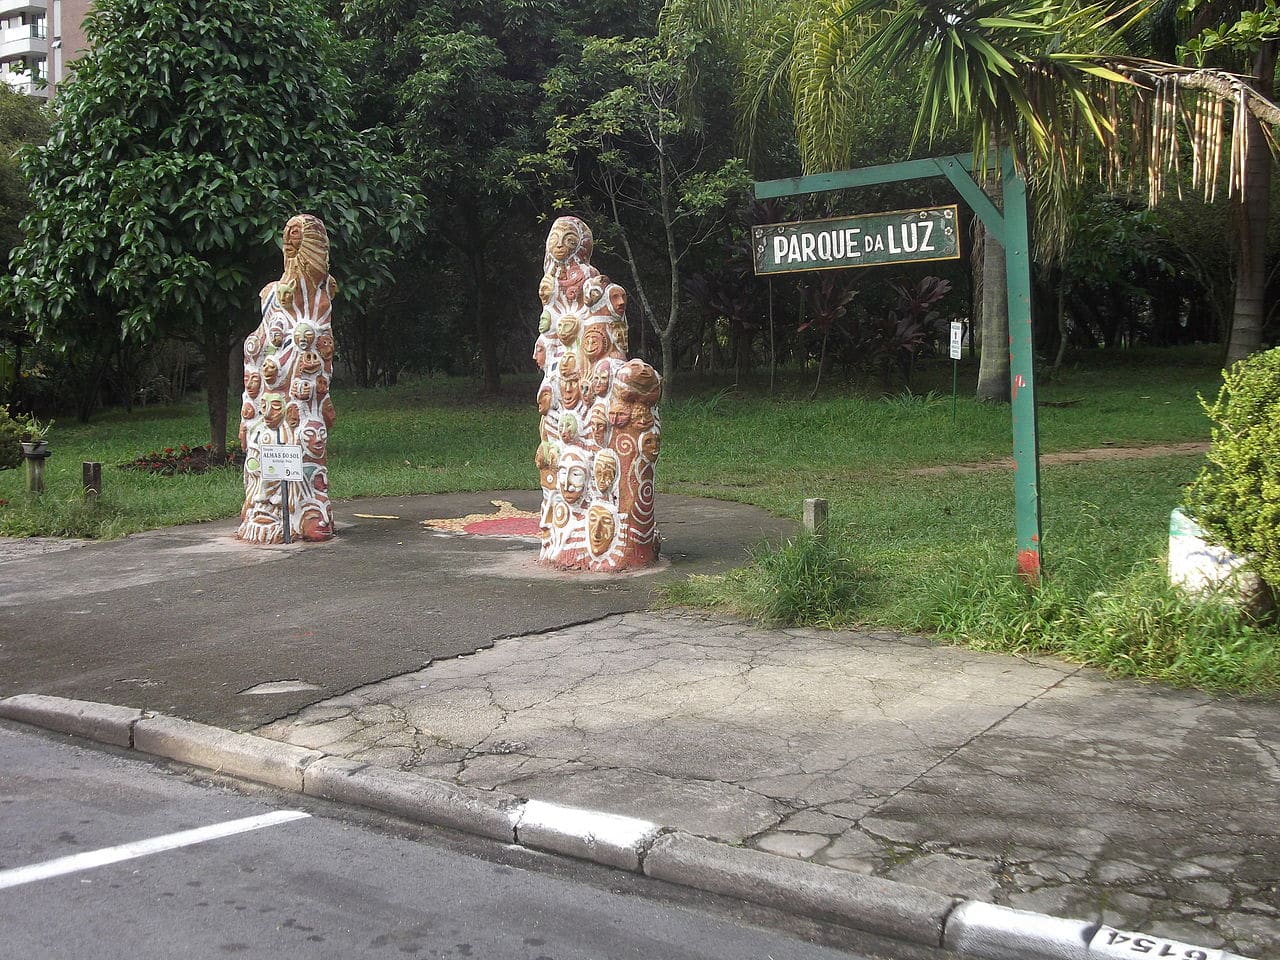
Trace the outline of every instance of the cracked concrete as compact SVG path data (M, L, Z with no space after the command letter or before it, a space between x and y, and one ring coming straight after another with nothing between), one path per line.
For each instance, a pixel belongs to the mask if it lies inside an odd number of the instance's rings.
M1018 659L943 646L890 632L770 630L687 613L630 613L547 633L519 637L315 704L256 732L335 755L533 798L635 816L769 852L1050 914L1090 918L1260 957L1280 951L1280 707L1117 681L1054 660Z

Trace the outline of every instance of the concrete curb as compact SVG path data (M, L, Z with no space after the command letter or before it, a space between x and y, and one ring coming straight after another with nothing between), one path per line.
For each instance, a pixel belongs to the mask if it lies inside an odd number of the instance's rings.
M985 960L1095 960L1163 956L1179 960L1249 960L1236 954L1115 929L1100 924L1053 917L972 900L960 901L928 889L717 842L642 820L471 788L331 756L265 738L129 708L49 696L24 694L0 700L0 717L143 752L319 798L361 806L407 819L583 859L680 885L740 899L875 934Z

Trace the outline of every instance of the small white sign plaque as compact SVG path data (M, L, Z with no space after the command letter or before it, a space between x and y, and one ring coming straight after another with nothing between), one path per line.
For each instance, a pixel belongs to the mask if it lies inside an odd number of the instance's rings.
M958 360L962 358L965 324L961 321L952 321L950 324L950 351L949 355L951 359Z
M303 479L302 466L303 453L301 445L281 444L263 444L260 448L260 460L263 479L270 480L300 481Z
M1222 960L1223 952L1217 949L1208 949L1158 936L1118 930L1103 924L1088 945L1088 954L1108 958L1123 958L1133 960L1144 957L1154 960Z

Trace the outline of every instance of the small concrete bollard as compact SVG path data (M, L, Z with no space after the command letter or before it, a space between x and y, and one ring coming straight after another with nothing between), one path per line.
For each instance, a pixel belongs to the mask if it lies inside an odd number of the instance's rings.
M45 490L45 462L49 454L45 452L36 454L24 454L25 468L26 492L31 495L42 495Z
M828 531L828 500L820 498L804 500L804 515L803 520L806 531L818 539L825 539Z
M82 462L82 482L85 498L89 500L95 500L102 493L102 462Z

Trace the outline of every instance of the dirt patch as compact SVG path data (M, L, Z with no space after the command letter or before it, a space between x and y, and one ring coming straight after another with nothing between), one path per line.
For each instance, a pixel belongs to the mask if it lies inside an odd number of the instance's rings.
M1145 459L1181 455L1203 454L1209 450L1209 442L1191 442L1135 447L1102 447L1040 455L1041 465L1055 465L1126 459ZM949 464L919 468L909 470L908 474L914 476L930 476L948 474L962 474L1014 469L1015 465L1012 457L996 460L968 463Z

